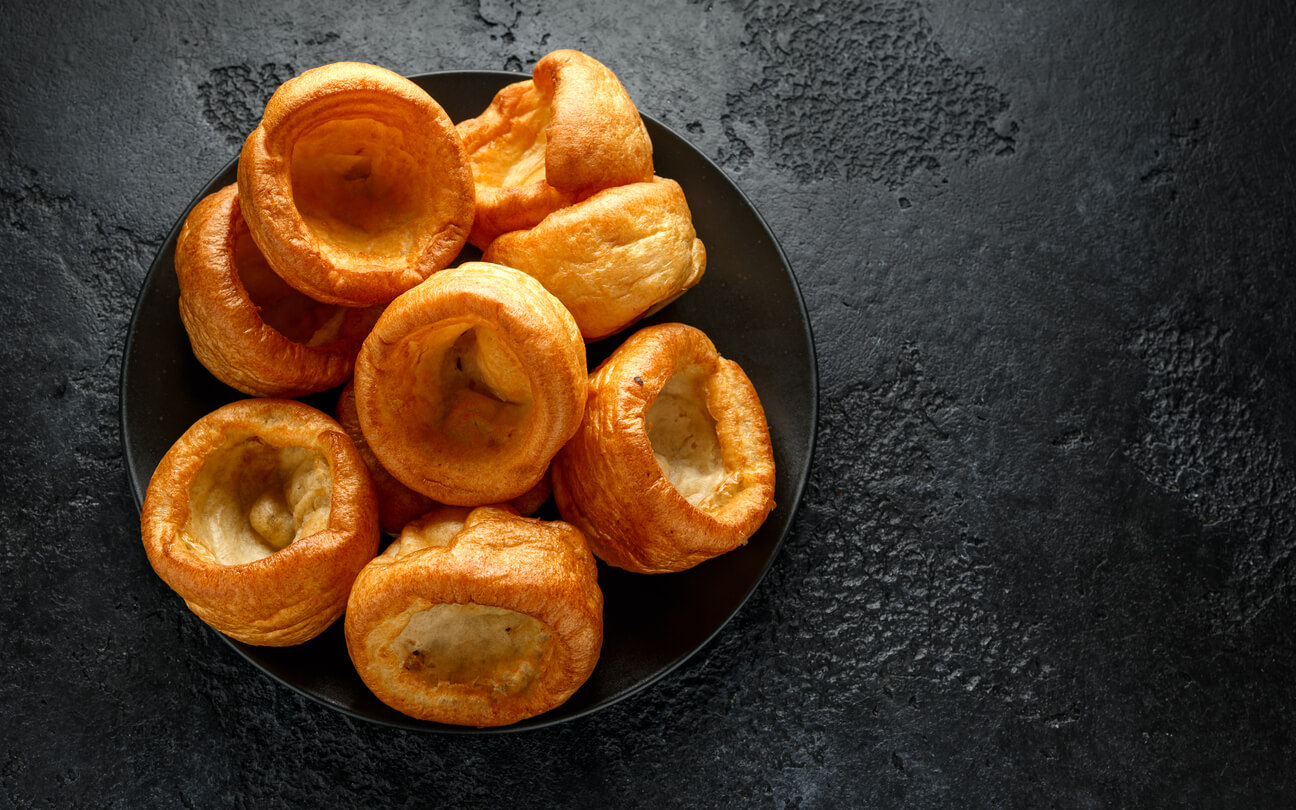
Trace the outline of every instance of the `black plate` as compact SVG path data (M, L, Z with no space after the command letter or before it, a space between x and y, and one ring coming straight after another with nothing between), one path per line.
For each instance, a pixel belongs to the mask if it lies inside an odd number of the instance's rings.
M777 243L755 209L717 166L666 127L644 115L653 144L656 172L679 182L686 193L698 234L707 247L708 266L701 284L645 323L680 321L705 330L723 355L737 361L751 377L765 407L775 451L777 509L746 546L679 574L644 576L600 565L599 576L605 595L605 638L600 661L591 678L567 703L545 714L499 730L534 728L588 714L642 689L673 670L708 642L741 607L764 575L788 531L809 472L817 407L817 372L809 324L797 284ZM246 397L214 379L194 358L178 315L174 247L186 208L157 255L138 298L127 339L121 383L122 431L127 468L138 508L153 471L169 447L197 419L225 403ZM367 690L349 662L339 621L317 639L292 648L255 647L226 639L244 657L275 679L317 701L355 717L413 729L478 732L409 718L380 702ZM455 122L481 113L501 86L525 77L499 72L445 72L410 77L439 101ZM232 161L197 196L194 202L236 180L236 162ZM591 368L617 345L629 331L589 346ZM305 399L332 414L336 391Z

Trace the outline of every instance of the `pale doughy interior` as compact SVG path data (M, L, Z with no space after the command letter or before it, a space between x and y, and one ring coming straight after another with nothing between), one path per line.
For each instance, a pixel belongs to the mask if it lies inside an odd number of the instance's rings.
M315 347L325 345L338 339L348 309L318 302L292 288L273 271L252 238L244 222L233 232L233 258L235 269L251 301L258 309L261 320L292 341Z
M531 412L532 394L528 373L511 350L489 327L460 324L430 328L410 338L408 350L417 354L410 379L420 413L410 415L411 428L423 431L421 440L430 444L451 447L467 456L486 454L504 445L523 428Z
M648 436L656 459L663 473L674 487L695 507L716 494L726 475L714 421L706 406L706 377L701 369L685 369L672 376L647 412Z
M268 556L298 540L327 528L331 504L331 477L327 460L319 451L302 447L276 448L253 436L216 452L206 460L190 487L191 514L180 536L190 553L208 562L227 566L248 563Z
M522 95L511 112L508 129L496 135L472 154L472 165L475 183L478 187L496 190L545 180L545 159L547 144L547 132L552 112L550 104L533 87Z
M423 222L429 197L425 186L427 172L415 155L403 148L407 136L402 130L368 118L340 118L327 121L309 130L294 143L291 160L292 197L308 229L322 239L321 249L332 246L363 254L410 254L424 237Z
M405 669L432 683L464 684L487 689L508 696L523 691L542 671L545 655L551 644L551 633L542 622L532 617L503 608L473 604L439 604L413 614L405 628L394 640L393 646Z

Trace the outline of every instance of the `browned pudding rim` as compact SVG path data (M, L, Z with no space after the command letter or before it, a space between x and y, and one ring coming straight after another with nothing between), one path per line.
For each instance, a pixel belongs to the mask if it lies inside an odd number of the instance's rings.
M471 227L475 208L475 188L468 158L455 126L439 103L413 81L382 67L365 63L337 62L309 70L280 86L268 103L260 123L245 141L238 164L238 185L245 202L245 215L255 239L273 268L292 286L319 301L347 306L363 306L387 302L450 263L464 246ZM362 257L347 249L336 250L337 263L324 255L322 238L313 233L295 204L290 171L294 145L314 128L336 118L368 118L423 138L434 139L455 157L438 169L437 183L429 185L427 194L445 192L459 199L447 219L427 222L424 230L434 235L418 253L365 253Z
M198 360L219 380L251 396L291 398L329 389L341 384L351 376L355 354L359 351L360 339L341 337L317 347L296 341L263 320L239 274L234 242L243 219L236 184L230 184L200 201L192 210L176 240L175 267L180 287L179 310ZM348 311L342 316L350 323L364 317L362 309Z
M591 375L589 397L580 432L556 457L553 470L555 497L563 517L583 530L595 554L607 563L639 573L664 573L681 571L740 546L757 531L773 508L774 466L765 418L758 396L737 364L720 356L711 340L699 329L679 322L648 326L632 334ZM693 367L705 368L709 386L724 384L734 399L718 417L713 411L722 457L743 449L760 456L737 472L724 465L729 476L741 471L743 484L730 506L720 508L718 515L690 503L668 478L656 459L647 424L647 413L675 374ZM763 446L739 446L732 437L739 419L757 423L764 432Z
M385 554L366 567L357 578L347 605L345 632L348 653L364 682L383 702L412 717L455 725L506 726L561 706L590 676L598 662L603 636L603 595L597 583L597 570L579 530L568 524L521 517L510 509L488 506L469 509L450 507L438 509L411 524L412 530L446 512L468 512L468 521L448 545L421 548L387 560ZM409 678L399 671L384 671L396 658L385 648L373 657L367 642L389 617L441 605L497 607L537 620L551 633L552 647L544 668L523 691L490 701L470 688ZM458 697L462 705L440 708L434 716L425 713L424 699L432 695Z
M468 506L503 502L522 495L538 483L556 452L578 429L587 389L585 347L571 314L536 280L517 270L481 262L470 262L438 273L391 303L366 339L358 357L353 383L360 424L371 450L387 470L404 485L441 503ZM531 399L524 434L495 457L482 460L445 456L429 457L405 432L409 414L393 414L387 406L391 388L404 380L408 370L399 365L403 343L437 326L491 327L502 334L519 364L528 371Z
M644 119L623 83L610 68L589 55L572 49L557 49L540 58L532 69L532 77L500 88L485 109L457 125L470 155L513 125L499 113L519 96L532 91L547 99L553 113L546 130L545 177L529 183L479 190L478 213L469 238L472 244L484 250L494 238L506 232L534 227L548 214L602 189L651 179L653 174L653 146ZM612 116L594 114L592 99L606 99L614 109Z
M232 638L250 643L294 644L316 635L340 615L355 574L377 553L376 505L367 470L349 438L334 420L312 407L293 400L260 398L232 402L202 417L181 436L157 465L141 509L141 535L147 556L156 573L208 623ZM254 437L276 448L301 447L315 450L327 460L330 473L330 514L325 528L255 561L227 565L203 560L184 550L180 538L191 516L190 487L213 455ZM263 631L271 635L286 631L288 639L269 642L239 626L244 621L256 623L275 610L297 618L281 628ZM313 620L308 614L320 606L329 616ZM337 580L317 586L319 577Z
M636 291L625 297L635 302L635 306L607 307L605 298L582 297L578 286L574 294L570 284L560 283L548 270L558 263L544 242L555 241L565 233L590 230L614 217L624 221L641 215L644 210L651 208L666 212L655 221L659 224L687 220L692 230L692 215L682 189L675 180L654 175L651 179L602 189L551 213L533 226L503 234L490 242L483 253L483 261L515 264L522 272L534 273L572 312L586 342L595 342L619 333L670 304L699 283L705 274L706 249L694 230L688 247L691 271L677 286L669 289L654 284L656 295L649 297ZM590 260L598 255L582 254L588 265L576 260L575 266L596 268L585 273L618 273L616 265ZM611 318L609 312L619 313L619 317ZM626 285L633 291L635 284Z

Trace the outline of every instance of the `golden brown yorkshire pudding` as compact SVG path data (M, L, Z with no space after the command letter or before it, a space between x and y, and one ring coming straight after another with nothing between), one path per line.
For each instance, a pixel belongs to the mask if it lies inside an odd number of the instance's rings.
M364 306L389 301L452 261L464 244L473 219L474 190L471 170L459 136L441 106L413 82L378 66L358 63L335 63L308 71L282 85L269 100L260 124L243 145L238 171L239 194L251 233L275 271L295 288L320 301L347 306Z
M557 50L540 59L533 71L533 79L504 87L480 116L457 124L470 160L477 193L477 212L469 242L483 249L500 233L533 227L548 214L602 188L649 180L653 175L652 144L640 116L624 87L611 71L593 58L574 50Z
M357 411L365 438L382 465L407 487L443 503L470 506L503 502L525 493L539 482L553 456L579 426L587 386L585 346L571 314L533 278L510 268L472 261L437 274L391 303L365 341L357 360L354 384Z
M374 454L363 434L356 409L353 383L349 383L340 394L337 406L337 421L353 441L371 475L378 503L379 524L382 531L396 535L410 522L439 506L435 501L407 487L388 472ZM539 509L552 493L551 478L547 469L539 482L524 494L509 501L508 505L523 515L530 515Z
M552 480L550 467L546 467L541 479L531 488L521 495L509 500L506 505L510 507L523 516L530 516L537 512L552 495Z
M236 185L230 185L198 202L186 220L176 243L175 264L180 288L179 311L197 359L219 380L251 396L295 397L335 387L351 377L356 353L379 313L379 308L353 309L319 303L288 286L271 269L251 237L241 213Z
M278 647L300 643L318 635L343 612L354 577L376 553L378 538L375 499L367 470L350 440L333 419L310 407L290 400L256 399L231 403L203 417L181 436L160 462L150 482L140 518L145 551L155 571L205 623L241 642Z
M482 259L516 268L537 279L571 311L586 340L595 340L614 333L672 301L699 281L705 270L706 252L693 227L690 212L681 187L670 179L654 178L652 182L629 184L603 190L578 203L553 212L532 229L507 233L492 241Z
M462 725L495 726L513 723L561 705L587 680L598 659L602 641L602 599L595 562L580 532L567 524L523 518L498 507L462 508L446 507L410 524L382 555L374 559L357 578L347 606L345 632L348 651L361 678L379 699L403 713L426 720Z
M582 529L596 555L610 564L643 574L680 571L743 544L773 510L774 465L768 429L760 400L739 365L721 357L703 332L680 323L646 327L632 335L591 375L588 403L579 433L561 450L553 465L555 500L564 519Z
M348 383L339 396L336 414L337 421L352 440L369 470L377 499L379 525L382 532L397 534L411 521L439 506L435 501L408 488L388 472L377 459L364 437L356 410L353 383Z

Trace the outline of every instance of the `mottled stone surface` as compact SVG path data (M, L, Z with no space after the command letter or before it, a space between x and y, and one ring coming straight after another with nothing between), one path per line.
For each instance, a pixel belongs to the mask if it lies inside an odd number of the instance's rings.
M1296 704L1296 303L1296 168L1290 154L1296 123L1296 14L1283 3L953 0L777 3L652 2L630 6L498 1L437 4L315 2L4 6L0 11L0 241L4 408L0 514L0 700L7 726L0 748L0 796L6 806L200 807L497 805L766 806L1277 806L1291 804ZM404 73L457 68L524 70L554 47L584 48L617 71L638 103L720 163L762 212L787 253L812 313L822 384L818 453L799 520L768 577L729 628L678 672L607 711L555 728L515 735L455 738L392 731L345 718L261 676L197 621L146 565L122 462L116 387L132 304L154 253L197 188L231 157L277 83L313 65L343 59L373 61Z

